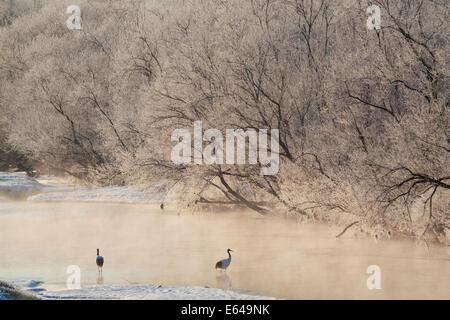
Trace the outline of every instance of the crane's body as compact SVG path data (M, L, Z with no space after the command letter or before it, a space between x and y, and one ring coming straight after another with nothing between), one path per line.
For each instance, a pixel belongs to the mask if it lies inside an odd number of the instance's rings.
M232 252L232 250L230 249L228 249L227 252L229 256L228 258L221 260L216 263L215 268L216 269L226 270L229 266L231 262L231 256L230 252Z
M97 249L97 254L96 263L98 267L98 270L101 274L102 272L102 268L104 263L104 259L99 253L99 249Z

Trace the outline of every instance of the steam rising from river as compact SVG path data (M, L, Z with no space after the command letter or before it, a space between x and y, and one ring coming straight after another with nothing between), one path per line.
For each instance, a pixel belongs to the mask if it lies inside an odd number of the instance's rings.
M67 279L66 268L70 265L78 265L81 269L82 286L97 284L96 251L98 247L105 260L103 284L142 283L147 284L205 286L249 290L261 295L299 299L376 298L450 298L450 264L448 248L433 246L428 249L425 244L406 240L375 241L370 238L344 238L336 240L334 236L340 230L323 226L299 225L294 222L273 218L264 218L256 214L243 212L189 215L179 215L147 205L130 205L74 203L2 202L0 208L0 279L26 279L43 280L48 287L63 288ZM366 269L370 265L379 265L382 273L382 290L368 290ZM226 274L214 270L215 261L227 257L226 248L233 249L232 263Z

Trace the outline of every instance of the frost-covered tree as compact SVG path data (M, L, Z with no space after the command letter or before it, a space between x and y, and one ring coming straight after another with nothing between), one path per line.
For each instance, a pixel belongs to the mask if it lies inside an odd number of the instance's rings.
M389 1L271 0L185 1L169 0L101 1L79 1L82 12L82 30L70 30L65 26L67 1L44 1L39 11L18 15L0 28L2 48L0 52L0 106L2 113L0 124L6 134L4 141L15 150L50 167L59 168L95 183L108 184L126 183L147 184L162 180L170 181L174 194L188 206L211 201L245 205L263 214L273 211L304 218L348 224L358 221L363 228L385 228L420 236L434 234L440 237L449 229L448 195L449 183L449 144L448 71L446 60L448 49L448 3L443 1ZM225 136L226 129L279 129L280 169L276 176L260 176L260 165L177 165L170 160L172 147L171 134L176 128L191 128L196 120L202 120L204 129L216 128ZM367 7L373 4L381 9L381 29L367 30Z

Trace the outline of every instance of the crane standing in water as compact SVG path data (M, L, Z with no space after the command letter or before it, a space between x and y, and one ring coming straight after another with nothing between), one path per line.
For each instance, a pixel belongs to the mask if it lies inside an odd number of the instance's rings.
M229 256L228 258L218 261L215 266L215 269L219 269L226 270L229 266L231 262L231 256L230 252L233 252L233 250L229 249L227 249L227 252Z
M97 252L96 265L97 263L99 273L102 273L102 269L104 262L104 258L99 254L99 250L97 247Z

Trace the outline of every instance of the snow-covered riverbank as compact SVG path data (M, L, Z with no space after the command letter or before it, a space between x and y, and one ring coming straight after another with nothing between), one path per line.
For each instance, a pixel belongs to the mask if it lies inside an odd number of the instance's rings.
M10 198L17 198L26 199L30 201L74 201L97 202L137 203L139 204L152 203L160 203L164 198L166 194L166 185L162 183L155 185L151 188L147 188L136 186L119 186L97 187L90 187L71 184L66 181L52 177L46 176L36 179L29 177L23 172L10 173L4 172L0 172L0 201L8 200Z
M101 187L93 188L74 185L50 185L52 186L47 186L41 190L41 193L28 197L28 200L33 201L75 201L98 202L109 202L132 203L138 203L142 204L147 203L158 203L163 199L164 193L152 193L148 190L142 190L137 187L131 186L119 186Z
M33 178L29 177L23 172L10 173L4 172L0 172L0 200L5 200L9 198L25 198L31 195L36 194L41 192L43 186Z
M248 293L234 290L225 290L214 288L205 287L185 286L179 287L142 284L134 285L102 285L82 287L81 289L49 290L45 288L45 284L33 281L12 281L11 283L14 287L27 294L31 294L42 299L80 299L103 300L107 299L136 300L234 300L249 300L274 299L274 298L252 295ZM2 293L2 288L0 284L0 300L6 300L10 298Z

